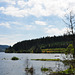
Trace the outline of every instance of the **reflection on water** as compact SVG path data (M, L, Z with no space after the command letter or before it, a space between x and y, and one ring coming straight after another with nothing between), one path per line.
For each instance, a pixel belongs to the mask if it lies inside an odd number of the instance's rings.
M25 63L26 67L25 66L26 75L30 74L31 75L35 74L34 73L34 67L32 66L33 67L29 67L29 59L27 57L26 61L26 65Z
M18 53L9 53L11 54L7 53L2 53L1 51L0 56L0 75L45 75L45 73L41 72L41 67L43 66L49 68L47 67L51 67L54 72L57 68L59 63L60 65L60 67L62 70L68 68L65 66L64 65L62 62L54 61L41 61L29 60L32 59L43 59L41 58L46 59L54 59L58 58L63 59L62 57L63 55L65 57L65 53L64 55L63 53L61 57L61 54L30 54ZM29 62L28 67L32 67L33 65L34 70L35 70L33 74L30 73L25 71L26 66L27 68L26 61L27 57L29 59L28 64ZM15 56L19 58L20 58L20 60L14 61L10 59L14 56ZM60 57L55 57L55 56L59 56Z

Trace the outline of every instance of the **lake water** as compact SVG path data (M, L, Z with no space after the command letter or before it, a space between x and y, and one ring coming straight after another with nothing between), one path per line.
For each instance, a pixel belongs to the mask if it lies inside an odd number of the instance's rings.
M45 74L41 72L41 67L44 66L42 67L47 67L47 68L51 67L53 70L54 72L56 70L59 64L60 64L61 71L62 70L63 70L67 68L67 66L63 66L65 65L61 62L57 61L40 61L30 60L31 59L55 59L59 58L59 59L63 60L63 57L65 57L65 54L35 54L29 53L31 54L25 53L27 54L23 53L8 53L0 52L0 75L29 75L31 74L26 74L25 69L27 64L26 63L26 59L30 59L29 60L29 67L33 66L35 70L35 71L34 75L45 75ZM15 56L19 58L20 58L20 60L14 61L10 59L14 56ZM58 56L60 57L55 57Z

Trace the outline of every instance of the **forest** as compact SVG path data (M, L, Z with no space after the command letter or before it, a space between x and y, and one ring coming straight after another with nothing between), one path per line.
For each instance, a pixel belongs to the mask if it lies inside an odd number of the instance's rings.
M64 35L62 36L55 36L51 37L49 36L35 39L29 40L23 40L25 41L18 42L11 47L11 46L4 51L7 53L42 53L43 51L41 50L51 49L52 52L52 49L56 48L55 49L61 49L59 50L64 49L63 50L68 47L69 44L72 44L72 41L70 37L73 35ZM57 52L60 53L59 51ZM75 38L75 35L74 36ZM54 51L55 51L56 50L54 50Z

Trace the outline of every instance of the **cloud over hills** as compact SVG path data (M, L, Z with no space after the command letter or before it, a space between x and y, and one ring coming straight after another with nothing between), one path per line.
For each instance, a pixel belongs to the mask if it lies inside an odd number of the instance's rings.
M11 44L13 44L17 41L25 39L35 38L39 37L48 36L59 35L63 35L66 31L66 27L62 20L62 17L64 20L64 15L70 13L68 12L72 10L75 15L75 0L0 0L0 27L1 32L0 33L0 38L1 42L3 40L7 40L5 41L7 42L3 41L3 45L5 43L13 45ZM14 37L15 37L15 41L14 42ZM12 37L9 36L11 35ZM18 36L15 35L20 35Z

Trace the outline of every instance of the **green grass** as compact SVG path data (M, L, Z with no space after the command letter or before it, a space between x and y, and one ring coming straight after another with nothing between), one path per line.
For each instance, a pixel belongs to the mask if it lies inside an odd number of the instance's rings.
M60 61L60 59L30 59L32 60L43 61Z
M48 68L43 68L42 66L41 71L44 71L45 72L49 70Z
M19 58L17 57L12 57L11 60L19 60Z
M45 53L45 52L48 53L65 53L63 52L67 49L65 48L52 48L48 49L42 49L42 52Z
M72 69L69 68L63 71L55 72L56 74L60 74L58 73L65 75L74 75L75 69L75 68L70 68Z

